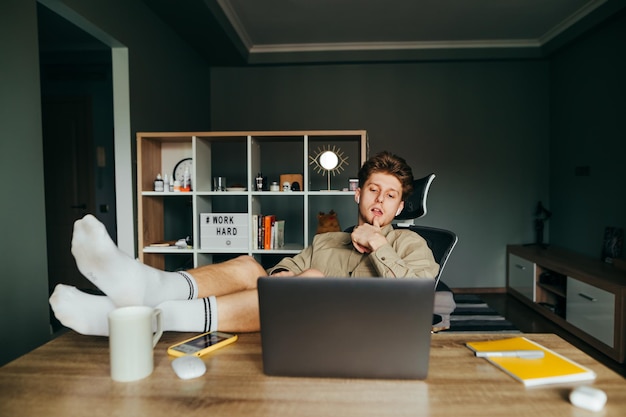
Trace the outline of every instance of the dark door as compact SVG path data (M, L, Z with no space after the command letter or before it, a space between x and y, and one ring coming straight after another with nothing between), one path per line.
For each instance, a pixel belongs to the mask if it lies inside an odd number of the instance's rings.
M82 289L96 289L94 285L80 274L70 250L73 226L74 221L89 213L95 213L94 170L94 156L92 130L92 108L90 96L42 97L42 107L44 162L47 238L49 288L51 293L57 283L72 285Z

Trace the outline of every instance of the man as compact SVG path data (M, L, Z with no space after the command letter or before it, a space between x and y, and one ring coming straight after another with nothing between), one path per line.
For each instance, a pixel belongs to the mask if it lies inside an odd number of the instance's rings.
M130 258L118 249L107 233L104 227L95 217L88 215L75 223L72 244L72 252L81 273L99 288L107 296L95 296L84 293L73 287L58 285L49 300L56 316L64 325L84 334L108 335L107 314L115 308L130 305L148 305L162 310L164 330L201 332L218 330L230 332L256 331L260 328L256 284L258 276L269 275L279 277L299 276L312 277L330 276L404 278L434 278L439 269L425 240L412 231L393 229L391 222L403 209L405 200L412 191L413 176L411 169L402 158L387 152L381 152L364 163L359 172L359 186L355 193L355 201L358 206L358 222L351 233L335 232L317 235L310 246L292 258L286 258L266 271L253 257L241 256L222 263L202 266L185 272L166 272L155 269Z

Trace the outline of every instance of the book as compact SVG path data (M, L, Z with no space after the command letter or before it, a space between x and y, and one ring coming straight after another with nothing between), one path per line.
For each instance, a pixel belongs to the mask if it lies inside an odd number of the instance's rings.
M483 352L487 360L528 387L537 386L547 384L580 382L594 380L597 376L593 371L543 346L524 337L515 337L498 340L466 343L467 347L476 353ZM511 352L514 351L543 351L543 357L530 359L521 357L503 356L490 356L484 352Z
M278 249L278 248L282 248L284 245L284 233L285 221L283 220L277 220L276 219L274 228L275 230L274 236L275 238L274 243L275 241L274 247Z
M174 246L176 242L177 241L161 241L159 242L155 242L150 244L149 246L152 247L165 247Z
M263 233L264 237L263 244L263 249L272 249L272 225L274 224L276 217L275 215L265 215L263 225Z
M252 238L253 250L257 250L259 249L258 240L258 219L259 215L257 214L253 214L252 217Z
M264 249L264 232L263 228L264 220L264 215L260 214L258 216L258 249Z
M282 248L284 245L284 228L285 220L276 220L276 215L271 215L255 214L251 216L252 218L252 228L253 250L266 250Z

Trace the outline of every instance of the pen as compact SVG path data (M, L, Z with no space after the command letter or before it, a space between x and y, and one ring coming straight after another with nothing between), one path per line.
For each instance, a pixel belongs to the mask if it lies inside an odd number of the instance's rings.
M510 351L484 351L475 353L476 357L513 357L527 359L536 359L544 357L544 352L541 350L514 350Z

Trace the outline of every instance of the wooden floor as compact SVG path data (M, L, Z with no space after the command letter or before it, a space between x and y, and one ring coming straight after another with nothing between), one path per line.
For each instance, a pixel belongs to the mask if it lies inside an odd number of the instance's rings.
M580 339L574 336L555 325L536 312L526 306L511 296L505 293L486 293L482 294L477 294L490 306L510 321L521 331L525 333L553 333L558 335L570 343L582 350L622 376L626 378L626 364L621 364L601 353Z

